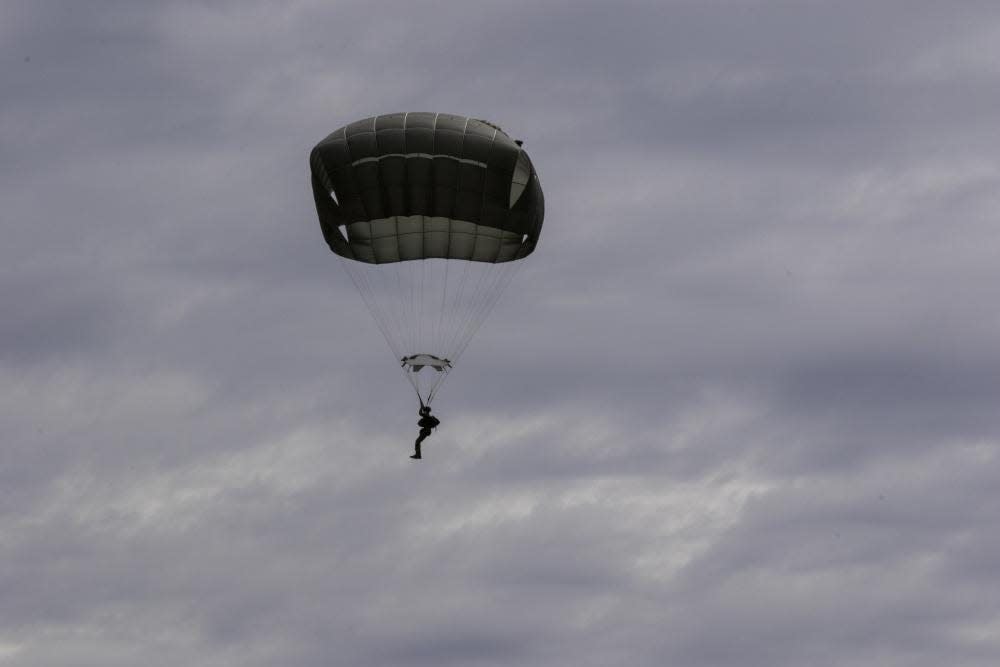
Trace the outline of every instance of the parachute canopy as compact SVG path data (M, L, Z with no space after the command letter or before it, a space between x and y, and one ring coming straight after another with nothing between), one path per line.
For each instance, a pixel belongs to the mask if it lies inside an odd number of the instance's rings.
M541 229L544 212L543 195L529 157L519 144L496 126L481 120L447 114L416 112L376 116L345 125L322 140L311 152L312 185L321 227L331 250L340 256L362 262L379 264L430 258L457 259L494 263L519 259L533 252Z
M491 122L451 114L412 112L376 116L353 122L331 133L314 147L310 157L312 187L321 229L329 247L343 262L405 375L417 392L422 404L427 405L503 292L521 261L536 248L544 215L544 198L532 162L520 144Z

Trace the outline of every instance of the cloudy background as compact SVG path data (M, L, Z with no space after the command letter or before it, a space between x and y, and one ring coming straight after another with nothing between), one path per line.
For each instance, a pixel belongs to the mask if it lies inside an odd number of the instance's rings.
M129 667L502 665L547 666L991 666L1000 662L1000 85L1000 9L995 2L170 2L6 2L0 12L0 665ZM366 309L321 239L308 184L307 151L328 132L358 117L404 110L433 110L490 118L526 142L547 194L543 239L439 396L442 423L419 465L410 460L416 407Z

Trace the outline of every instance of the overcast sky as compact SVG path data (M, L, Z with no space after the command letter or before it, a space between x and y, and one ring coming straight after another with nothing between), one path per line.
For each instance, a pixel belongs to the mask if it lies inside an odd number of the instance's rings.
M416 1L66 2L2 0L0 9L0 665L22 667L351 666L992 667L1000 663L1000 7L996 2L420 2ZM322 240L309 187L308 152L327 133L357 118L410 109L492 119L526 143L547 196L542 240L436 400L442 424L414 463L415 401L356 291Z

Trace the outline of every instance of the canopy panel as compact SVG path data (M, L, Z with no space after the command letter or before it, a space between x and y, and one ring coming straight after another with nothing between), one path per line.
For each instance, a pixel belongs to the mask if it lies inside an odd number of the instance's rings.
M514 261L533 252L544 218L544 201L541 188L527 153L503 131L490 123L462 116L422 112L412 112L376 116L352 123L330 134L313 149L310 159L314 197L323 233L333 253L356 261L379 264L429 258L462 259L492 263Z

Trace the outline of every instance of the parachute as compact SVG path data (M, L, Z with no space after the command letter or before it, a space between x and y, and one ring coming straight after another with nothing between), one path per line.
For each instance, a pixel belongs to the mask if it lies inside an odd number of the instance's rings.
M544 215L544 198L530 158L517 141L491 122L442 113L412 112L376 116L356 121L334 131L315 146L310 157L312 185L319 222L327 245L341 260L404 374L423 405L429 406L443 383L517 271L538 242Z

